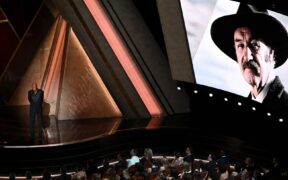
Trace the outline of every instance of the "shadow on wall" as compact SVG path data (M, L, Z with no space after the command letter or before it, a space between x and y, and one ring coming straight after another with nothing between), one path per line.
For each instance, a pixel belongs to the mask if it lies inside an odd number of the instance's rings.
M51 105L48 103L44 101L43 104L43 116L45 123L45 125L43 126L47 127L45 128L50 127L50 122L51 124L49 115L50 111Z

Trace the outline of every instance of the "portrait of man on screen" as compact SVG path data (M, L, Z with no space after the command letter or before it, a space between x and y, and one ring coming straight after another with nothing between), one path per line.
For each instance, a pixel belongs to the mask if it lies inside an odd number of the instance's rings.
M269 15L266 9L257 7L252 5L244 4L240 3L237 13L220 17L213 22L210 29L211 37L217 47L239 65L240 71L245 81L250 87L250 92L248 98L258 102L273 110L287 114L288 106L288 95L279 77L275 74L275 69L284 64L288 57L288 36L287 31L283 24L275 18Z

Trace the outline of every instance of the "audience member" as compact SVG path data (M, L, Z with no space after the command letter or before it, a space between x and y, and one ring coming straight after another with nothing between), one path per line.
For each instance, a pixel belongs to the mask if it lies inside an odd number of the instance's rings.
M194 160L193 152L192 147L187 147L185 151L185 155L186 154L184 158L183 157L183 161L190 163L192 163Z
M220 150L220 156L218 160L217 161L217 165L220 167L227 167L227 164L228 166L230 162L228 157L227 157L225 152L222 148L222 150Z
M131 158L129 159L128 160L128 168L136 164L137 163L141 162L140 161L139 157L137 155L137 150L136 149L132 149L131 148L130 153Z

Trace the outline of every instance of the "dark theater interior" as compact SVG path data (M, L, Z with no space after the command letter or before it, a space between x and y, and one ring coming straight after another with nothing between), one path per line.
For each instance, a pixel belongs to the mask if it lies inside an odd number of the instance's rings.
M103 179L112 180L116 179L149 180L159 179L228 180L288 179L288 148L287 144L288 118L288 42L288 4L283 0L86 0L0 0L0 180L29 179L57 180L68 179L94 180ZM249 14L247 21L235 20L229 22L240 22L242 29L248 29L243 42L237 35L237 29L228 25L217 30L222 20ZM283 86L277 97L282 104L275 102L269 94L275 80L281 79ZM39 109L33 110L32 101L40 97ZM239 48L245 49L245 58L239 59ZM270 54L264 54L265 60L259 55L266 46ZM243 6L253 11L240 14ZM274 72L265 79L265 71ZM242 61L248 61L242 72ZM271 69L262 70L262 63ZM256 36L259 29L264 32ZM229 34L228 29L235 31Z

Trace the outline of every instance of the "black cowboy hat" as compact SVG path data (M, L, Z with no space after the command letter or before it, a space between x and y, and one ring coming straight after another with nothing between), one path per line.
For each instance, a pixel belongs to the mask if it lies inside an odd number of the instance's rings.
M234 46L234 31L239 27L249 27L255 35L259 38L264 41L265 44L271 47L275 50L275 62L276 60L275 68L279 67L285 62L288 57L288 35L286 30L284 26L276 19L268 14L267 10L265 9L246 4L241 3L236 14L221 17L217 19L212 23L211 30L211 37L214 42L223 52L237 62Z

